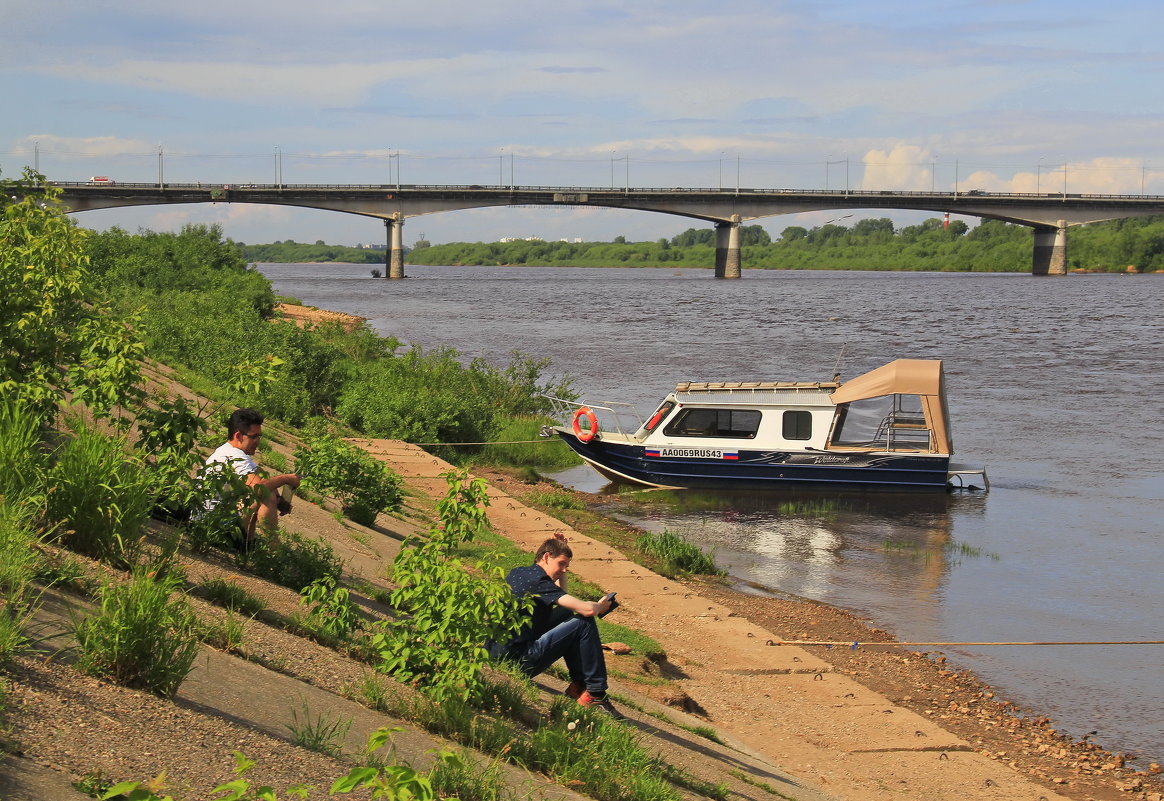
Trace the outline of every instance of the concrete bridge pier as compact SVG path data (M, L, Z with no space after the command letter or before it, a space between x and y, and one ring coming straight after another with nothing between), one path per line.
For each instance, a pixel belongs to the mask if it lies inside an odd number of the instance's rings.
M726 248L723 278L728 279L740 279L742 267L741 261L740 238L740 221L738 215L733 215L732 221L729 223L727 248Z
M716 253L715 278L737 279L741 277L740 232L740 223L738 215L733 215L732 220L716 222Z
M723 278L726 261L730 223L726 222L717 222L715 225L715 255L714 278Z
M404 252L402 232L404 221L398 214L393 217L385 219L385 223L388 236L388 245L386 253L386 279L401 279L405 278L403 259Z
M1057 220L1057 227L1043 226L1036 226L1033 230L1034 240L1032 270L1032 275L1065 275L1067 271L1067 224L1065 220Z

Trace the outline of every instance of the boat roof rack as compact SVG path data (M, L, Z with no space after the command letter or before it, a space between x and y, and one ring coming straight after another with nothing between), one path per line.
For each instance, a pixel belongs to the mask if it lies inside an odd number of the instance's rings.
M679 382L676 386L675 392L719 392L767 390L817 390L830 392L838 388L839 384L835 382L772 382L755 381L751 382Z

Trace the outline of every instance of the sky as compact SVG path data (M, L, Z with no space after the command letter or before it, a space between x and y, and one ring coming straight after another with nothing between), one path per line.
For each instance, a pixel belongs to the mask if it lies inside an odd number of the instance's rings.
M0 177L12 178L31 165L54 181L84 180L99 175L126 181L321 184L511 184L534 186L720 187L1028 191L1164 194L1164 2L1133 0L1099 3L1076 0L796 0L476 1L317 0L160 2L156 0L0 0ZM82 226L170 231L186 223L217 223L236 242L384 243L383 222L359 215L248 204L194 204L86 212L76 216ZM617 210L514 208L455 212L410 218L403 241L493 241L505 237L653 240L704 224L684 217ZM790 225L818 225L840 215L837 211L759 219L774 236ZM903 211L889 215L901 226L934 215Z

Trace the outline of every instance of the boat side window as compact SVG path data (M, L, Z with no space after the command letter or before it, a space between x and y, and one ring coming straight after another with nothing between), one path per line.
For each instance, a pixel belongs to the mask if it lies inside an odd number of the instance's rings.
M736 438L754 438L758 430L762 412L755 410L694 408L682 410L663 431L668 436Z
M812 412L801 410L785 410L782 416L782 435L785 440L810 440L812 436Z

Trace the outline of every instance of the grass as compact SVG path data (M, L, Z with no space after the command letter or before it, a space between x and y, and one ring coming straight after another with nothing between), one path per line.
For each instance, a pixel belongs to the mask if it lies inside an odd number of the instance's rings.
M562 510L566 509L575 510L585 509L585 505L571 494L563 490L553 489L551 490L535 490L526 495L525 502L533 506L544 509Z
M245 635L246 623L229 611L221 623L202 625L201 636L202 641L219 650L229 653L241 654Z
M925 547L915 542L888 539L883 542L883 549L887 554L898 555L919 560L924 564L929 564L931 560L940 556L951 565L958 565L963 558L988 558L996 561L1002 558L997 554L978 547L952 540L945 541L937 547Z
M405 700L377 675L367 675L359 685L349 688L349 692L374 709L408 719L432 733L449 738L465 746L540 773L601 801L678 801L680 787L714 799L724 799L725 787L703 782L656 757L643 747L641 733L560 696L553 701L548 719L539 715L533 728L516 719L534 694L533 685L523 678L498 678L486 712L453 699L438 704L421 695ZM496 799L494 795L476 795L488 791L487 782L481 784L481 767L474 776L467 765L448 767L449 772L468 784L445 786L446 777L439 778L442 788L463 798Z
M660 572L671 577L693 574L718 576L724 575L724 571L717 567L713 558L674 532L666 530L658 534L648 532L641 535L636 542L636 546L644 553L660 561Z
M352 720L339 718L332 720L323 714L313 717L305 701L302 720L296 710L292 709L292 721L285 726L292 735L292 742L296 745L326 755L337 757L341 755L343 743L352 724Z
M23 404L7 399L0 401L0 497L10 504L15 504L28 495L36 492L46 466L46 460L41 440L41 420Z
M70 589L84 596L92 596L100 586L90 575L87 567L78 557L62 550L55 553L46 554L35 567L34 580L43 586Z
M767 783L756 779L739 770L731 770L728 774L748 785L762 790L776 797L790 801L796 801L795 797L786 794L781 792Z
M76 623L76 636L80 649L78 668L86 673L134 688L148 690L164 697L172 696L190 671L198 652L198 623L186 599L170 596L178 590L178 582L173 577L157 580L144 570L136 569L126 583L105 583L101 593L100 607L94 614Z
M501 764L496 760L486 766L476 764L465 750L460 752L445 752L428 775L434 789L441 798L455 798L461 801L506 801L516 797L507 789L501 776Z
M235 583L229 582L221 578L216 578L204 582L197 588L197 592L211 602L233 612L237 612L253 617L266 610L266 606L263 601Z
M31 529L28 512L3 503L0 507L0 669L29 644L26 629L35 610L36 598L33 583L41 561L40 551L35 547L40 539Z

